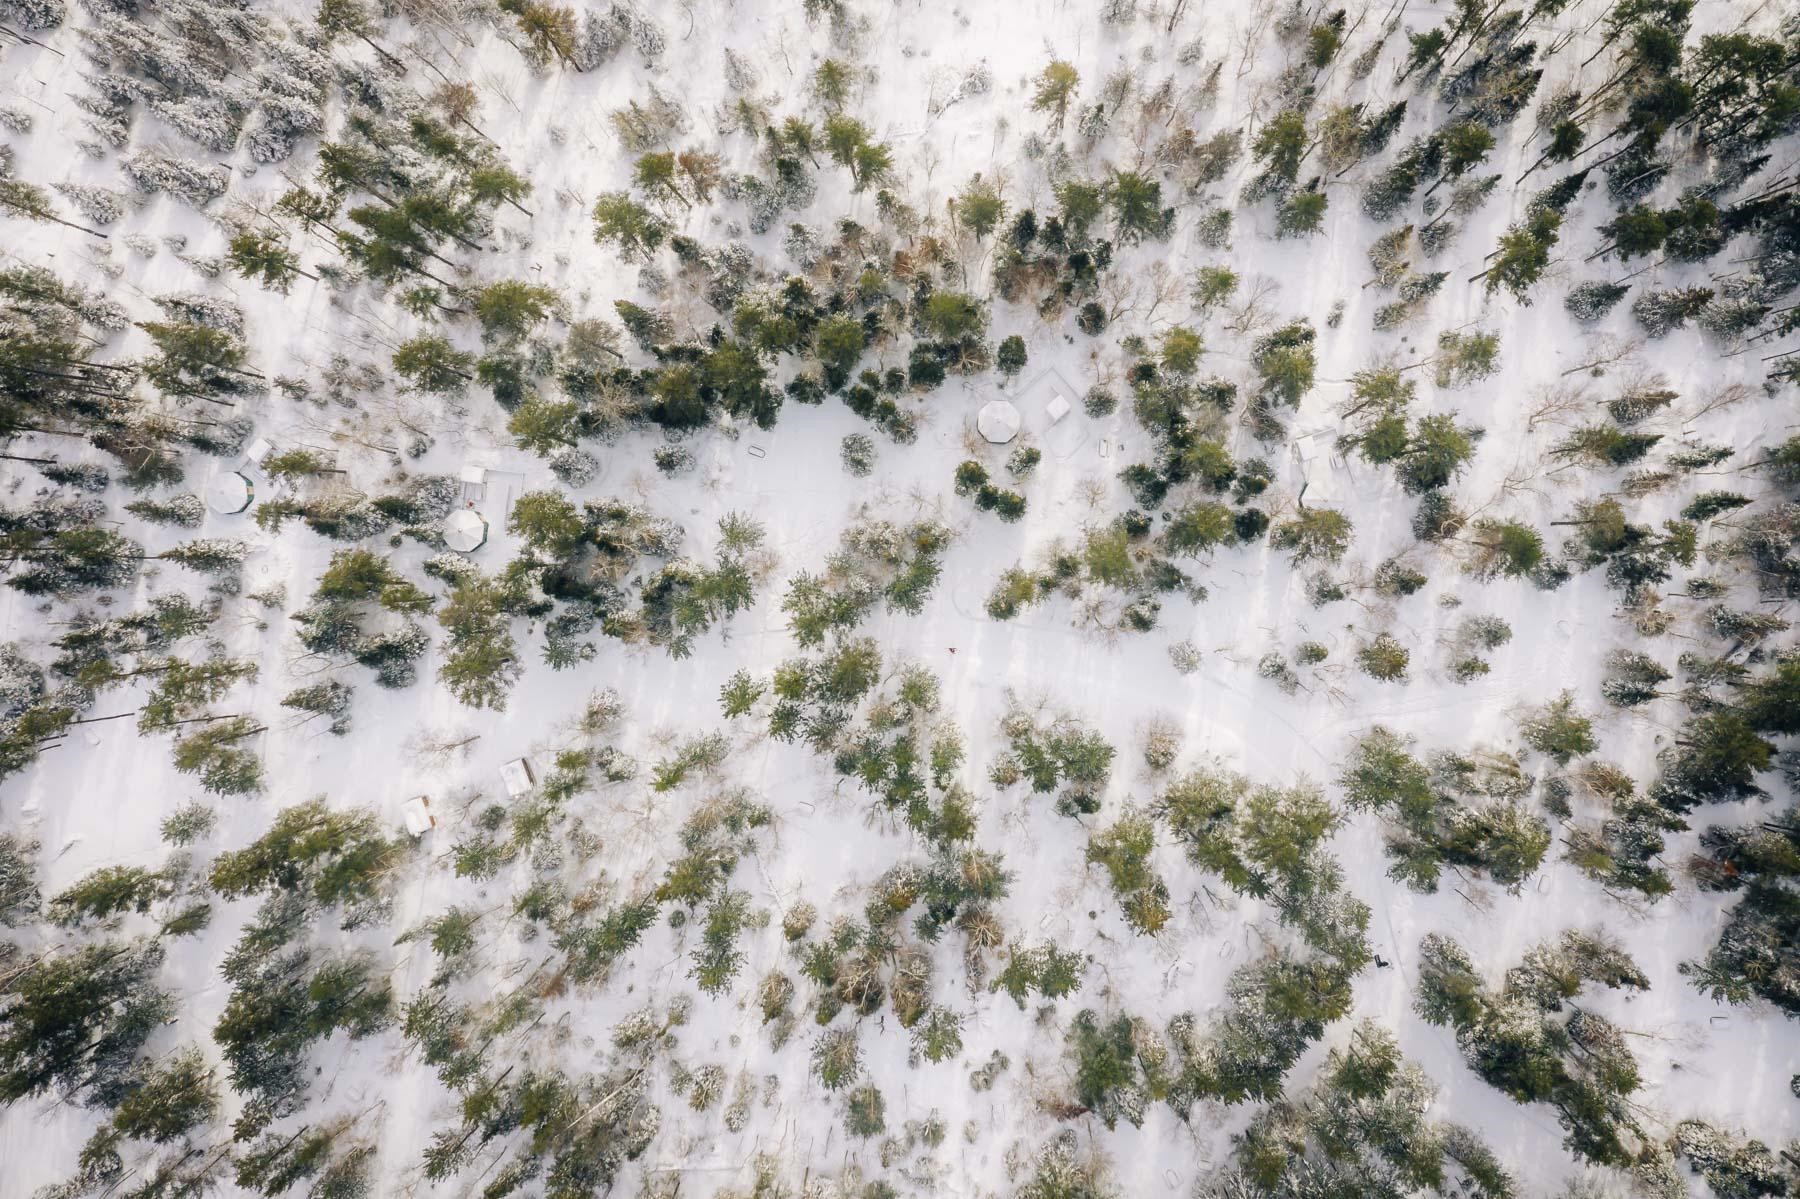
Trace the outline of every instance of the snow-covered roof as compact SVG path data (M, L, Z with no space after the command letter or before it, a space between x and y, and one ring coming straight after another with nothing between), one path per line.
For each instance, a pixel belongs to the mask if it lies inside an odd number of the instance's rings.
M1019 411L1014 404L1005 400L992 400L981 408L977 417L977 427L982 436L991 443L1001 444L1009 442L1018 434L1022 423Z
M523 757L505 763L501 770L503 781L510 797L516 798L529 792L533 784L533 779L528 762Z
M443 537L446 546L454 551L466 553L480 548L486 541L488 534L488 524L480 514L471 509L464 508L452 513L445 523Z
M428 797L420 796L407 800L402 806L402 814L408 833L416 839L435 827L435 817L430 813Z
M254 500L254 485L250 479L237 471L225 471L214 475L206 485L205 500L208 508L215 513L229 515L243 512Z

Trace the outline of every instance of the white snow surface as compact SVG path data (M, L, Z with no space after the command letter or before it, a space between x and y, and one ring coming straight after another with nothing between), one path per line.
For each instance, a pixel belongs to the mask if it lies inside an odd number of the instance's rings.
M1101 818L1157 789L1137 752L1150 721L1171 718L1184 734L1182 765L1214 758L1261 781L1332 780L1349 740L1379 721L1430 749L1517 746L1517 714L1566 688L1600 717L1601 755L1647 783L1679 709L1667 700L1623 714L1598 697L1601 659L1636 639L1596 571L1548 594L1521 580L1477 584L1429 545L1413 552L1432 580L1422 593L1370 612L1359 602L1312 608L1300 573L1264 544L1222 551L1196 572L1212 593L1201 604L1171 598L1152 633L1104 635L1058 599L997 623L982 608L998 572L1131 506L1115 476L1146 444L1128 410L1096 420L1077 407L1055 430L1027 415L1024 442L1045 448L1021 522L1003 525L949 493L953 465L974 455L999 475L1007 453L973 435L992 377L952 380L923 401L916 445L880 444L875 475L857 480L837 466L840 439L868 427L838 403L785 407L773 431L708 429L692 440L700 468L674 480L649 469L653 429L595 449L603 469L578 497L637 496L709 550L717 518L744 511L765 522L772 559L755 607L704 637L688 660L602 638L596 661L553 673L520 626L528 668L502 713L468 711L435 682L436 647L411 688L387 693L359 679L349 735L294 725L276 701L311 674L284 616L235 600L218 627L230 650L263 665L233 703L264 721L265 794L222 802L209 852L254 840L280 807L316 796L377 809L399 829L403 802L425 793L439 821L407 866L391 927L315 934L325 946L353 937L384 958L400 1000L424 987L433 965L423 944L392 945L394 934L454 904L505 910L518 878L459 881L445 859L462 823L502 793L502 764L552 759L591 692L616 688L629 714L622 747L648 763L677 736L728 726L736 748L722 774L772 806L775 826L733 879L778 919L743 935L748 961L729 995L697 999L677 1056L780 1078L779 1097L734 1135L666 1095L658 1141L618 1184L627 1195L645 1170L683 1170L694 1195L740 1181L753 1154L773 1151L799 1171L875 1161L878 1141L853 1141L807 1065L808 1023L779 1053L769 1048L752 992L764 969L786 962L778 913L805 896L828 918L861 908L857 889L923 848L821 757L719 716L718 688L739 667L761 676L797 651L778 603L788 575L819 567L855 514L941 516L958 531L935 593L916 617L878 611L864 626L888 660L928 665L970 747L965 781L983 797L979 843L1003 850L1016 879L999 909L1012 933L1093 954L1083 987L1045 1028L1003 994L964 990L957 947L935 948L934 997L968 1013L960 1059L909 1067L904 1030L864 1028L864 1059L887 1099L889 1128L937 1111L953 1132L935 1156L943 1194L1005 1192L1005 1151L1062 1126L1038 1101L1067 1085L1061 1028L1080 1007L1123 1007L1152 1021L1215 1009L1228 972L1256 953L1272 912L1230 895L1166 843L1156 853L1176 915L1157 938L1133 935L1099 871L1082 864L1087 831L1037 797L994 793L985 771L1004 746L996 725L1013 698L1084 718L1121 750ZM1440 1088L1432 1116L1476 1126L1534 1195L1575 1171L1550 1109L1517 1105L1466 1068L1450 1033L1416 1018L1410 1005L1419 937L1437 929L1466 944L1491 977L1560 928L1605 928L1625 945L1653 982L1647 993L1584 999L1632 1031L1653 1128L1696 1114L1776 1143L1793 1133L1800 1035L1774 1010L1716 1006L1675 972L1710 946L1734 898L1680 888L1652 907L1607 895L1553 851L1519 895L1470 879L1422 896L1389 879L1376 820L1358 816L1334 840L1350 891L1373 906L1372 946L1393 965L1356 978L1356 1008L1289 1075L1298 1087L1362 1015L1388 1024ZM1439 331L1478 324L1502 334L1502 369L1469 389L1441 393L1421 379L1421 411L1453 411L1488 431L1456 491L1469 507L1545 525L1617 481L1608 471L1546 472L1541 456L1560 431L1527 427L1527 396L1591 354L1559 303L1610 208L1594 194L1572 208L1556 269L1528 308L1465 284L1530 192L1499 190L1439 260L1452 282L1404 335L1371 334L1365 250L1378 232L1354 203L1363 168L1336 186L1323 233L1306 241L1273 241L1271 213L1241 211L1231 251L1199 248L1188 204L1170 241L1122 249L1119 275L1141 289L1159 264L1183 278L1203 262L1231 264L1282 318L1308 317L1319 330L1319 384L1290 419L1291 431L1332 427L1350 375L1386 351L1421 356ZM655 75L629 50L596 72L533 71L492 31L463 46L393 21L388 41L412 40L481 90L480 126L532 180L534 220L502 207L481 277L537 280L562 290L579 314L610 315L612 299L641 297L634 268L593 242L588 211L597 192L624 186L631 166L604 116L655 79L686 108L691 134L741 167L750 150L711 131L728 46L752 59L768 92L803 99L806 73L830 42L793 4L693 0L652 5L671 42ZM850 107L892 143L913 204L931 214L975 172L1004 178L1011 206L1049 205L1042 168L1022 155L1032 78L1053 55L1076 64L1086 92L1122 64L1168 73L1177 46L1196 38L1227 65L1202 135L1258 116L1258 62L1239 72L1250 6L1214 1L1115 28L1071 0L857 4L870 23L861 58L873 73ZM417 322L367 294L300 281L283 297L226 275L207 281L167 249L147 260L120 245L123 234L185 235L189 255L222 253L225 235L199 212L161 196L112 226L110 243L11 218L0 222L7 255L107 289L145 317L150 295L200 287L244 305L257 370L314 376L332 351L384 363ZM160 865L159 822L201 791L171 767L167 743L120 721L89 725L0 788L0 824L38 839L46 896L105 864ZM380 1194L465 1194L470 1184L423 1182L418 1157L431 1131L457 1119L455 1098L393 1030L353 1045L340 1036L313 1049L312 1115L359 1113L377 1143ZM80 59L70 27L0 51L5 90L39 117L30 135L7 134L21 179L117 184L113 164L76 153ZM1140 1128L1087 1125L1125 1195L1183 1195L1225 1156L1252 1109L1202 1106L1186 1125L1158 1104ZM658 926L598 992L570 991L548 1001L545 1023L565 1029L556 1064L596 1067L621 1013L684 992L694 930ZM557 485L542 462L511 445L497 407L477 391L435 412L439 441L412 469L457 475L471 460L488 466L486 568L512 553L505 509L521 491ZM658 796L643 777L575 800L620 895L655 882L702 784ZM1351 561L1367 568L1410 545L1410 500L1387 473L1276 449L1277 495L1344 508L1356 525ZM372 489L392 471L383 413L320 412L268 395L242 407L277 447L331 447L355 484ZM48 1100L0 1109L0 1196L11 1199L66 1176L97 1114ZM1023 335L1034 375L1049 368L1081 390L1117 376L1116 334L1189 320L1184 286L1175 302L1091 339L994 299L991 336ZM182 1007L150 1049L209 1040L227 991L217 969L253 904L222 904L202 935L172 942L162 978ZM250 539L246 592L282 584L297 607L337 547L295 523L271 537L240 516L209 515L198 533L135 528L151 552L192 535ZM1709 388L1760 380L1753 354L1731 357L1689 328L1640 352L1692 408ZM1792 398L1760 395L1685 427L1679 412L1651 426L1744 447L1793 427ZM1440 640L1469 613L1503 616L1515 632L1478 682L1454 682ZM478 999L552 952L496 920L483 923L480 966L456 993ZM1413 652L1409 682L1380 684L1347 666L1362 631L1385 626ZM1311 639L1331 647L1330 663L1293 696L1255 674L1260 655ZM829 168L805 221L874 220L873 202ZM236 154L232 195L263 204L309 161L310 140L289 165L257 168ZM30 643L56 635L37 600L0 589L0 628ZM1212 319L1204 369L1246 379L1247 346ZM1536 157L1526 117L1504 131L1494 168L1514 176ZM980 62L996 84L933 115L927 102ZM432 765L412 750L422 733L478 735L464 756ZM713 243L738 214L718 203L688 215L685 231ZM1014 1062L993 1091L975 1093L965 1079L997 1047ZM137 587L202 589L192 575L152 564ZM1366 83L1333 89L1387 101L1393 72L1386 59ZM1696 28L1734 24L1752 5L1702 4ZM1399 18L1416 29L1441 21L1449 6L1404 3ZM1203 651L1198 672L1178 674L1167 649L1184 638ZM1696 812L1694 825L1750 819L1756 803ZM1131 146L1114 134L1087 161L1129 163ZM29 502L36 476L7 469L9 503ZM768 263L783 263L779 229L748 240ZM1673 492L1643 502L1636 519L1674 516ZM135 707L131 691L113 690L92 715ZM1601 10L1590 0L1559 19L1577 30ZM235 463L192 457L190 483ZM1672 836L1665 860L1679 864L1697 834ZM1395 141L1427 128L1428 96ZM1599 331L1631 335L1623 304ZM143 115L133 147L166 136ZM1665 287L1706 269L1666 267ZM1240 431L1235 453L1267 452ZM143 350L135 330L113 352Z

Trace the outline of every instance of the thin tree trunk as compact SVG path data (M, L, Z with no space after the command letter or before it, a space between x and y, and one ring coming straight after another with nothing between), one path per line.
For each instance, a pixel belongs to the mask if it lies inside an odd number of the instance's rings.
M397 68L403 76L407 73L407 66L399 59L390 53L365 34L358 33L357 36L363 41L385 61Z

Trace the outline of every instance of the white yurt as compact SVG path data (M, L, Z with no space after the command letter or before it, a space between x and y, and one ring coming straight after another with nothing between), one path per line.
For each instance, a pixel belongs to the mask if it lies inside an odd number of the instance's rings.
M468 553L479 549L487 540L489 528L486 520L478 513L471 509L466 508L454 512L445 522L443 537L447 547L457 552Z
M205 498L208 509L219 514L236 514L245 511L254 500L255 491L253 482L244 474L233 471L226 471L215 475L207 484Z
M977 427L982 436L991 443L1002 444L1009 442L1018 434L1021 426L1021 416L1015 405L1008 401L998 399L989 402L980 409L977 418Z
M418 839L435 827L435 817L430 810L428 797L419 796L408 800L402 806L402 816L407 831L414 839Z

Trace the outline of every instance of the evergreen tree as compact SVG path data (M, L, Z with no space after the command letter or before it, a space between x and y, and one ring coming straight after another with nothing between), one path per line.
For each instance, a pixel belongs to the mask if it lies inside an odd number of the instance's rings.
M1236 1141L1233 1168L1204 1192L1208 1196L1268 1199L1304 1193L1472 1195L1487 1199L1512 1199L1515 1185L1489 1148L1465 1128L1425 1119L1435 1089L1417 1066L1403 1059L1392 1033L1369 1020L1354 1028L1347 1045L1330 1050L1319 1077L1304 1093L1260 1110Z
M984 240L998 227L1005 216L1006 206L995 183L976 175L955 200L956 221L978 238Z
M123 912L147 913L155 904L174 896L182 872L172 864L171 868L158 872L139 867L108 867L92 872L52 899L46 913L53 922L70 928L89 920L103 922Z
M1621 1030L1594 1011L1568 1003L1589 983L1645 990L1650 982L1623 951L1571 929L1556 942L1535 947L1508 974L1499 993L1485 989L1466 953L1455 942L1431 933L1421 941L1416 1010L1430 1023L1452 1025L1465 1058L1480 1076L1521 1103L1546 1102L1554 1107L1567 1134L1564 1145L1578 1156L1598 1164L1628 1166L1634 1159L1627 1140L1642 1138L1629 1097L1639 1087L1639 1071Z
M455 349L448 341L439 336L425 335L403 343L395 349L392 359L394 370L420 390L430 394L448 395L461 392L474 377L470 372L475 363L475 356Z
M1003 377L1009 380L1017 376L1027 363L1027 355L1025 343L1019 335L1011 335L1001 341L996 352L995 364Z
M459 701L472 708L501 710L505 708L507 693L522 671L506 609L514 603L506 586L477 576L460 581L436 616L448 633L444 663L439 670L439 679Z
M243 278L258 280L263 287L287 294L295 277L303 277L316 281L318 277L300 269L298 257L273 236L247 229L232 236L229 246L229 259L232 269Z
M1352 541L1352 525L1348 516L1336 509L1301 507L1292 516L1274 524L1270 533L1270 545L1290 552L1295 563L1312 561L1335 562L1342 558Z
M1173 225L1173 208L1163 208L1160 182L1150 176L1134 172L1115 171L1109 180L1105 192L1108 205L1113 211L1116 239L1123 244L1131 244L1146 236L1160 241L1167 237Z
M1033 94L1031 107L1034 111L1054 113L1055 127L1060 130L1066 118L1067 110L1075 95L1080 76L1074 66L1065 61L1053 60L1039 77Z
M0 988L0 1098L9 1104L53 1088L91 1102L114 1104L129 1090L129 1073L138 1051L175 1008L169 996L154 984L164 954L156 942L89 944L71 952L38 955L11 968Z
M248 351L240 335L229 330L202 323L185 321L140 322L140 327L149 334L158 354L144 364L144 377L163 390L175 396L201 398L249 393L261 382L262 376L244 367Z
M1485 271L1469 280L1485 280L1485 287L1489 295L1503 287L1521 304L1529 304L1529 292L1549 264L1551 251L1558 239L1561 220L1560 214L1548 209L1532 213L1525 222L1513 225L1502 237L1495 253L1496 261Z
M0 522L0 560L20 564L25 568L9 576L6 584L28 595L65 595L80 591L113 589L122 586L137 573L142 557L139 546L113 531L90 526L69 527L44 531L30 526L8 529Z
M1443 864L1481 870L1497 882L1516 888L1539 867L1552 839L1548 824L1519 805L1517 763L1499 762L1485 770L1474 761L1452 754L1437 754L1429 767L1411 755L1407 741L1378 725L1355 743L1338 779L1352 808L1381 812L1387 822L1386 851L1394 861L1388 875L1420 892L1435 892Z
M112 1131L121 1136L162 1144L184 1136L211 1120L220 1106L213 1071L197 1048L190 1046L141 1071L117 1106L112 1119Z
M1566 766L1572 758L1593 752L1598 744L1592 734L1592 720L1575 709L1573 695L1565 690L1558 698L1530 714L1521 724L1521 733L1528 746L1549 757L1559 765Z
M175 745L172 759L179 772L197 774L204 789L215 794L228 795L251 794L261 789L263 779L262 764L259 757L240 743L267 730L249 717L230 717L182 737Z
M221 853L215 860L208 877L213 888L225 899L284 892L305 895L312 902L325 907L365 905L379 900L388 873L402 857L403 844L384 835L374 814L362 809L334 811L320 798L282 809L265 835L243 849Z
M1741 714L1726 709L1694 716L1677 735L1673 744L1659 755L1665 768L1650 790L1651 797L1670 810L1681 814L1703 803L1721 802L1762 794L1754 777L1771 764L1774 746L1759 736Z
M48 196L43 189L19 179L0 177L0 211L34 220L57 224L104 240L108 235L56 216Z
M1308 237L1318 232L1322 224L1328 203L1328 196L1322 190L1308 189L1297 192L1284 201L1277 213L1276 234L1279 238Z
M623 256L648 263L670 234L668 225L643 205L632 199L626 192L604 193L596 202L593 210L596 242L615 245Z
M1431 360L1434 367L1434 380L1439 387L1462 387L1493 374L1498 368L1499 334L1478 330L1470 333L1451 331L1440 334L1437 344L1437 353Z
M0 926L11 928L18 927L36 916L41 894L35 880L34 857L38 848L37 843L23 840L12 833L0 833Z
M482 328L484 340L510 343L521 338L549 315L559 301L552 289L515 280L503 280L488 285L471 293L472 308Z
M1712 826L1703 833L1694 872L1703 889L1744 892L1705 959L1681 963L1680 969L1701 991L1722 1002L1745 1004L1763 998L1790 1014L1800 1011L1800 988L1783 964L1792 957L1800 937L1800 816L1792 807L1778 819L1745 826Z
M1484 518L1475 523L1468 538L1475 551L1466 568L1478 578L1489 579L1496 577L1516 578L1530 574L1543 560L1543 537L1529 525L1516 521L1500 521Z

